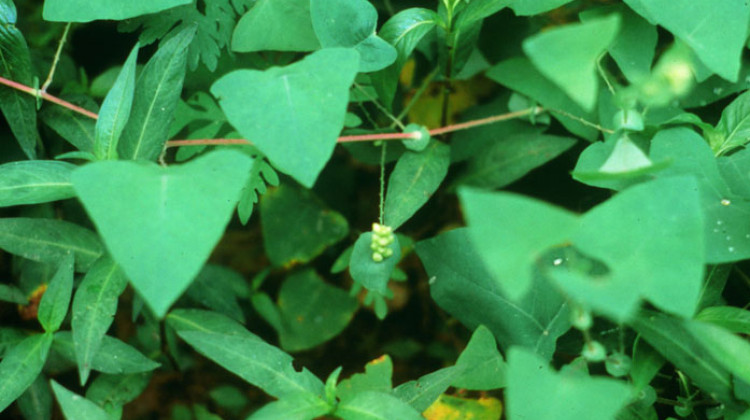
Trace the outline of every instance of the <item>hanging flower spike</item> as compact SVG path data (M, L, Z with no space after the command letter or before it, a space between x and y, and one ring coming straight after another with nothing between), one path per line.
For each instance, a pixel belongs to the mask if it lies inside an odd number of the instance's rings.
M372 259L376 262L380 262L389 257L392 256L393 252L388 246L394 241L394 236L391 227L377 223L373 223L372 228L373 233L372 238L371 249L373 250Z

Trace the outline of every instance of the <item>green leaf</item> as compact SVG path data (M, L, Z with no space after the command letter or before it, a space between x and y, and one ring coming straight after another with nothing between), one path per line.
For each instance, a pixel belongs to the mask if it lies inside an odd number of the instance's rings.
M290 175L306 187L310 188L331 156L339 134L343 126L349 94L349 88L353 81L358 64L358 54L350 49L333 48L317 51L298 62L285 67L274 67L265 71L249 70L236 70L224 76L213 84L211 92L217 97L231 124L246 138L251 140L271 162L276 168Z
M580 225L576 215L567 211L533 199L502 192L494 193L465 188L458 191L469 227L469 234L475 246L476 251L483 260L488 271L499 281L504 294L514 300L520 299L532 286L533 265L549 247L564 243ZM497 224L497 220L514 221Z
M43 11L43 18L48 21L69 22L88 22L94 20L122 20L146 14L154 13L177 6L189 3L191 0L111 0L105 3L94 0L45 0Z
M695 319L701 321L717 325L731 332L745 334L750 334L750 311L740 308L729 306L713 306L704 309L696 315Z
M510 0L510 8L514 11L517 16L527 16L540 14L557 8L572 1L573 0Z
M266 185L275 186L279 186L279 178L273 167L263 158L257 156L254 160L250 175L246 184L242 191L237 210L239 218L243 225L247 223L252 214L254 205L258 202L259 195L265 194L267 190Z
M22 305L27 305L28 301L25 296L23 292L18 288L12 285L0 284L0 301L15 303Z
M570 237L573 245L585 255L607 265L605 273L590 273L577 272L576 261L563 261L548 271L567 294L588 304L592 308L617 320L624 320L634 313L641 298L647 299L660 309L686 317L692 317L698 305L703 275L704 244L703 239L703 222L695 181L687 176L661 179L629 188L585 214L581 221L581 228Z
M244 335L229 335L218 332L209 332L177 330L178 335L199 352L249 383L262 389L271 396L281 399L291 395L306 394L316 396L323 396L323 385L321 381L304 368L302 372L297 372L292 365L292 357L275 347L268 344L256 337L250 338Z
M654 378L665 363L665 358L655 350L649 344L639 337L633 346L632 366L629 374L636 391L640 391L646 387Z
M436 27L439 17L434 11L422 8L410 8L393 15L381 28L380 37L395 47L397 54L395 62L386 68L372 75L372 83L385 107L390 108L393 102L400 72L419 42Z
M404 420L419 420L424 418L416 410L396 397L386 393L371 391L367 391L359 393L350 400L340 403L334 414L344 420L391 420L395 419Z
M501 62L489 69L486 74L489 78L509 88L537 101L546 108L553 110L560 110L569 115L556 112L551 113L568 131L593 142L598 136L597 130L569 116L579 117L589 122L597 122L596 113L586 111L569 97L562 89L548 79L526 58L516 57Z
M481 325L488 327L504 350L515 344L531 350L548 360L552 358L558 338L570 329L569 310L565 298L550 284L537 276L529 292L520 301L512 301L501 291L500 286L485 269L483 262L470 241L468 229L464 228L450 231L433 238L419 242L416 246L417 252L430 278L430 293L435 301L469 328L474 329Z
M690 332L686 324L690 321L680 319L664 314L645 311L630 322L632 328L655 349L677 368L681 370L692 379L695 384L729 406L735 405L732 388L731 373L712 354L705 344Z
M728 156L721 156L717 158L717 162L720 174L730 189L732 193L742 197L750 197L750 184L744 181L750 173L750 149L743 148L732 153Z
M169 313L167 320L169 325L178 332L195 331L208 333L212 332L227 335L238 335L250 339L260 340L258 337L251 333L244 327L236 321L226 316L216 312L198 309L175 309Z
M80 151L93 153L95 130L95 120L63 107L55 105L42 107L39 115L44 123L65 140ZM88 96L80 95L62 95L61 98L92 112L97 113L99 108L95 101Z
M717 156L722 155L729 151L738 147L741 147L750 142L750 92L745 92L733 100L722 112L721 118L716 128L720 134L721 143L715 144L711 144L711 146Z
M435 140L429 147L421 152L406 151L399 159L389 179L385 203L385 224L396 230L405 222L411 218L428 200L437 189L447 174L450 163L450 147Z
M118 26L119 31L134 32L140 30L139 41L143 46L148 45L159 39L168 39L176 35L185 28L196 27L195 37L188 48L188 68L192 71L197 69L199 62L203 63L210 72L215 71L224 48L229 44L239 14L243 12L245 4L252 4L254 0L233 1L235 8L231 5L229 0L213 0L206 3L192 2L157 13L141 16L123 21Z
M105 161L86 165L74 172L72 176L74 187L89 214L96 225L113 257L121 266L135 288L159 317L163 316L171 305L189 285L198 273L224 232L252 164L251 158L241 152L219 149L186 164L161 167L152 163L116 161ZM179 261L179 264L164 264L164 261ZM117 196L113 198L111 191L117 191Z
M393 390L393 395L405 402L419 412L423 412L442 394L450 387L452 383L462 372L461 368L452 365L451 367L443 368L425 375L414 381L409 381L400 385Z
M558 156L573 146L577 142L573 138L548 135L536 131L529 133L515 134L493 142L479 153L470 162L466 171L457 183L492 189L502 188L521 178L533 169L539 167Z
M85 383L90 372L92 362L99 351L103 338L113 321L117 308L118 298L127 285L127 279L119 266L110 257L106 256L98 261L86 275L76 291L73 301L71 323L75 352L81 383Z
M460 355L455 365L461 372L459 376L452 381L451 386L470 390L490 390L504 387L506 383L506 372L507 366L498 350L495 338L487 327L480 325L474 332L469 342Z
M652 161L662 161L671 160L673 164L660 172L658 176L692 175L698 180L698 189L704 221L705 262L713 264L736 261L750 257L750 220L746 216L750 210L750 203L745 196L735 194L722 177L712 152L702 137L689 129L681 127L659 131L651 141L650 156ZM730 157L718 160L729 159L733 165L738 165L740 171L750 170L743 167L744 163L741 159L735 160ZM736 185L737 181L733 181L732 185Z
M629 388L624 382L605 378L592 378L572 371L553 372L546 362L527 350L513 347L508 351L508 385L506 395L507 414L510 419L561 420L578 420L586 418L597 419L613 419L618 411L628 402L631 392Z
M467 2L466 6L460 12L456 26L460 30L466 28L476 21L482 20L498 12L509 5L513 4L514 0L472 0L471 2ZM515 0L517 4L518 0Z
M8 206L34 204L42 203L70 198L75 195L69 178L71 173L75 166L66 162L38 160L40 161L23 161L11 162L0 165L0 207Z
M55 275L49 283L47 288L40 301L38 311L38 319L46 332L52 333L58 330L68 312L73 287L74 261L72 254L70 254L62 262Z
M92 420L111 420L106 411L94 403L72 392L60 385L55 380L50 380L51 387L66 419L71 420L83 419Z
M386 393L390 393L392 389L392 385L393 363L388 355L384 355L366 364L364 373L357 373L339 383L337 387L337 397L342 401L348 401L360 393L367 391L376 391Z
M359 72L370 72L382 69L393 63L396 59L397 53L394 47L375 34L378 17L375 7L368 0L310 0L310 6L313 28L323 48L336 47L348 47L353 48L359 52L360 58Z
M263 196L260 207L264 246L269 259L274 266L282 266L309 262L320 254L329 246L338 242L347 235L349 228L347 221L341 214L330 209L309 190L283 184L277 188L273 189Z
M313 420L328 413L331 409L325 401L309 394L301 393L286 396L279 400L267 404L247 418L247 420L276 420L280 419L289 420Z
M289 276L284 282L279 293L278 302L278 310L281 317L281 327L278 331L282 348L287 351L292 352L310 349L338 335L349 323L358 307L358 302L345 291L325 283L311 268Z
M655 53L658 35L656 27L635 13L629 8L622 5L617 6L585 10L580 16L584 23L608 13L617 12L621 19L621 27L619 32L609 48L609 53L630 83L636 83L649 76Z
M59 265L64 258L71 252L75 255L76 270L80 272L86 272L102 254L102 245L97 235L90 231L72 223L53 219L29 218L6 218L0 220L0 248L10 253L36 261L54 265Z
M117 147L119 158L137 160L156 160L160 154L167 139L170 124L180 97L185 73L188 47L194 36L195 28L191 27L183 30L175 36L164 42L142 70L136 82L131 112Z
M22 34L16 27L16 12L13 1L6 2L7 9L0 19L0 76L13 81L29 86L33 85L34 75L28 46ZM0 90L0 109L20 147L29 159L36 159L36 147L40 140L37 128L37 119L36 106L34 97L23 92L3 86Z
M48 420L52 418L53 402L52 393L45 374L39 374L35 380L15 402L26 420Z
M355 242L350 261L349 269L352 277L355 282L360 284L367 289L376 293L381 296L388 296L387 284L396 265L399 261L401 257L401 252L398 237L394 237L394 242L388 246L394 254L380 262L373 261L373 251L371 247L373 232L366 232L361 234Z
M145 390L149 383L151 378L151 373L137 373L117 375L105 374L99 375L91 384L86 391L86 398L91 401L107 409L121 406L135 399Z
M619 31L620 19L618 15L614 15L598 19L592 19L588 22L577 24L571 24L546 31L527 39L523 44L524 50L538 70L568 94L569 97L587 111L593 111L599 92L598 76L596 70L597 61L600 55L607 50ZM573 44L577 48L569 48Z
M130 115L135 86L136 61L139 48L137 43L129 55L118 76L103 102L98 117L95 128L94 153L98 159L117 159L117 147L120 136L127 122Z
M728 370L737 378L741 379L747 383L750 383L750 344L744 339L719 326L709 323L697 321L690 321L686 323L688 331L712 354L714 358Z
M238 302L239 297L235 288L236 284L246 285L245 280L240 274L226 267L210 264L206 264L186 291L186 295L195 301L207 307L225 315L242 323L246 322L243 311Z
M319 49L320 45L314 31L310 13L310 0L288 0L284 1L268 0L258 0L252 8L239 20L233 34L231 47L233 51L242 52L249 52L270 50L275 51L311 51Z
M741 58L747 36L747 24L750 17L750 6L741 0L731 0L718 3L712 0L658 0L640 1L633 7L634 0L626 0L625 2L647 19L651 20L667 29L693 49L704 65L725 79L731 81L737 81L741 63Z
M90 369L109 374L128 374L145 372L153 370L160 366L159 363L155 362L143 355L140 351L116 338L107 335L103 335L99 345L90 362ZM55 339L53 347L59 354L71 361L75 361L79 346L76 346L74 339L74 334L66 331L61 331L55 334Z
M7 351L0 362L0 412L2 412L32 384L42 371L53 338L52 334L36 334L26 338Z

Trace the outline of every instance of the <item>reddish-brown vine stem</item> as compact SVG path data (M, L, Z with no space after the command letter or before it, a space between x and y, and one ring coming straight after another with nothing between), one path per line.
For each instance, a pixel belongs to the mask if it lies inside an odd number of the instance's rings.
M532 114L537 115L545 111L541 106L494 116L446 126L429 130L430 136L435 136L497 122L521 117ZM18 90L54 103L93 119L98 119L97 114L87 110L42 91L11 80L0 77L0 83ZM338 143L365 141L418 139L419 133L386 133L342 136L337 139ZM211 145L222 145L253 144L249 141L244 139L193 139L191 140L171 140L166 143L166 147Z
M52 102L88 117L94 119L98 118L97 114L68 102L42 91L8 79L0 77L0 83L10 87L29 94L35 97L40 97L45 100Z

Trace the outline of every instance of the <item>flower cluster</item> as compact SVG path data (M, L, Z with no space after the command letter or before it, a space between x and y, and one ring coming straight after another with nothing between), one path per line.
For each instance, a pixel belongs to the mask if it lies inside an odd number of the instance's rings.
M373 252L372 259L376 262L380 262L393 255L393 251L389 246L394 242L394 235L390 226L382 225L373 222L372 229L372 239L371 248Z

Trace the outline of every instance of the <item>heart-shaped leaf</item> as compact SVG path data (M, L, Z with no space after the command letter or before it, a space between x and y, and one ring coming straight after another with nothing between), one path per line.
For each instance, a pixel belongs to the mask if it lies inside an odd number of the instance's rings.
M211 88L212 94L219 98L220 104L232 125L246 138L251 140L279 170L290 175L306 187L311 187L333 152L337 138L343 126L349 95L349 88L353 81L359 65L359 56L354 49L333 48L317 51L301 61L285 67L274 67L265 71L241 70L234 71L219 79Z
M204 156L184 165L163 168L151 163L118 161L93 163L76 170L72 176L74 188L97 227L114 259L120 264L134 286L157 315L162 316L196 276L224 231L252 165L252 159L241 152L222 150Z

